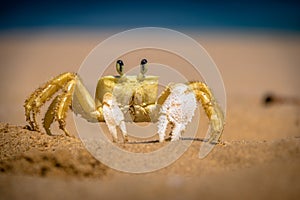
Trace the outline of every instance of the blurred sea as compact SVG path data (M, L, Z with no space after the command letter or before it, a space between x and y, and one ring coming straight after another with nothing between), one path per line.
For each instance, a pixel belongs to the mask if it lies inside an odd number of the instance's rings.
M58 28L94 28L98 29L121 28L127 29L131 28L147 26L153 26L178 29L184 28L191 29L250 29L267 30L300 31L300 2L287 0L288 1L260 1L256 0L248 1L239 0L222 1L218 0L206 1L158 1L154 0L150 1L97 1L93 0L81 1L76 0L72 1L49 0L44 1L32 0L24 1L6 0L1 2L0 11L0 30L43 28L53 27Z

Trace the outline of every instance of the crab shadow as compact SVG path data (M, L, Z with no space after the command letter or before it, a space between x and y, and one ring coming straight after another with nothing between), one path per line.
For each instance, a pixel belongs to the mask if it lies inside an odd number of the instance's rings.
M159 140L148 140L146 141L132 141L126 143L128 144L144 144L159 143ZM207 139L199 138L183 137L181 138L180 139L180 140L185 141L191 141L204 142L208 142L208 140ZM170 137L166 139L166 141L171 142L171 137ZM212 144L216 144L218 143L214 143Z

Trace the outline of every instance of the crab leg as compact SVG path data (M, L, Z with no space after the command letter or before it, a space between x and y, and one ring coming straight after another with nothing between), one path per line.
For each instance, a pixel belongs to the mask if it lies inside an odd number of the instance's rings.
M89 122L93 122L104 121L102 112L102 108L101 104L96 110L94 100L89 93L82 83L79 77L75 73L71 73L67 72L69 73L64 73L52 79L42 86L33 92L30 97L26 100L24 105L25 109L25 113L26 119L30 125L32 130L39 130L39 128L36 120L36 116L40 108L46 101L50 100L53 95L61 89L63 89L63 93L55 97L48 109L43 120L43 125L45 129L47 134L51 135L50 127L54 120L58 121L60 129L64 131L66 135L70 135L65 127L66 125L65 120L68 109L71 108L77 114L79 114Z
M36 119L36 115L39 111L40 107L47 101L50 100L54 93L55 93L59 90L68 82L73 79L76 75L73 73L64 73L52 79L45 84L34 91L30 96L30 97L25 100L25 105L24 103L26 120L29 123L32 130L39 130L38 123L37 125Z
M50 127L54 120L58 121L60 130L61 128L67 136L70 136L66 128L66 124L65 120L67 113L70 107L77 114L79 114L85 119L90 122L97 122L103 120L102 108L101 106L97 109L95 108L95 104L93 99L87 90L84 86L79 77L77 76L72 80L67 83L62 94L58 95L53 101L50 105L45 115L43 123L45 129L47 134L51 135Z
M72 108L75 113L80 115L89 122L94 122L92 123L100 122L104 122L102 107L102 103L98 103L97 108L94 100L86 88L83 84L79 77L77 77L77 80L75 89L73 97Z
M72 97L76 84L76 80L71 80L71 81L67 83L64 89L64 92L56 97L52 102L49 107L45 115L43 122L44 127L48 135L52 135L50 130L50 126L53 122L54 120L58 121L59 125L59 128L63 130L67 136L71 136L68 132L65 127L66 125L65 120L67 112L72 102Z
M209 143L214 144L218 143L222 134L224 126L224 115L219 105L216 101L211 91L205 83L201 82L191 82L187 84L194 92L197 100L200 101L207 115L210 122L210 135L208 141Z

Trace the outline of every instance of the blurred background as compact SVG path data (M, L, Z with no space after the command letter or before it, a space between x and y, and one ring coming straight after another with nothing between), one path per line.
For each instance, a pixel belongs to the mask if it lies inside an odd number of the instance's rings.
M1 1L1 22L0 26L1 30L15 29L44 28L86 28L99 29L118 28L127 29L144 26L156 26L168 28L181 29L235 29L250 30L248 29L287 31L300 31L300 24L299 1L294 1L290 0L284 1L277 0L269 1L264 1L254 0L250 1L240 0L242 1L234 0L225 1L219 0L205 1L201 0L171 1L159 1L155 0L149 1L98 1L94 0L80 1L76 0L72 1L62 1L58 0L48 1L31 0L27 1L9 0Z
M76 0L70 1L55 0L51 1L30 0L26 1L3 0L0 7L0 79L1 83L0 114L0 121L16 124L25 124L24 110L22 106L25 98L35 89L51 77L66 71L77 71L81 64L92 49L102 41L113 34L133 28L151 26L168 28L183 32L199 42L205 48L217 65L223 77L228 100L227 126L225 132L225 139L247 139L280 137L288 135L296 135L299 131L299 107L281 109L265 109L261 103L264 96L270 92L283 97L299 97L300 51L300 2L291 0L281 1L277 0L269 1L254 0L250 1L236 0L223 1L219 0L205 1L155 1L98 1L94 0L80 1ZM132 56L132 63L138 63L140 59ZM286 122L282 123L282 116L285 116Z

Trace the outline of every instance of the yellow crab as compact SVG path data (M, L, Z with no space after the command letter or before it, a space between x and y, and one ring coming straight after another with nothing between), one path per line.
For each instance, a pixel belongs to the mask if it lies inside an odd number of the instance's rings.
M109 130L113 137L113 141L117 141L117 127L119 127L123 135L125 143L128 140L125 122L158 122L158 133L160 143L165 140L166 129L168 124L172 124L172 131L171 142L179 139L186 126L191 120L197 105L198 100L202 105L210 122L210 131L209 142L214 143L219 142L224 126L224 119L222 111L208 86L202 82L174 83L169 84L157 99L158 83L158 76L145 76L147 69L147 59L141 61L140 73L136 76L127 76L124 72L124 64L120 59L116 63L116 69L119 75L117 76L104 76L99 79L94 100L90 95L77 74L66 72L52 79L42 86L35 90L25 102L25 116L32 130L40 130L36 120L36 116L41 106L57 92L60 90L64 91L55 97L48 109L43 120L43 125L47 134L51 135L50 126L54 120L58 121L60 129L64 131L66 135L71 136L66 129L65 119L69 107L77 114L79 114L89 122L106 122Z

